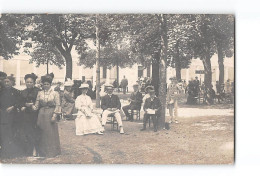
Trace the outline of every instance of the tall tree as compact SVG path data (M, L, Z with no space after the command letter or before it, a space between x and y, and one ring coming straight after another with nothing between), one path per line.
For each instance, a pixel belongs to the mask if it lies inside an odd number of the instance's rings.
M192 42L191 41L191 46L193 49L193 56L196 58L200 58L203 64L204 68L204 82L206 87L210 89L212 82L212 77L211 60L212 56L216 53L216 44L214 40L214 32L211 17L215 15L201 14L203 15L195 15L196 20L195 21L193 28L193 34L191 38Z
M213 26L214 32L214 37L216 44L218 56L219 72L219 83L222 84L224 83L224 58L227 57L232 57L234 54L234 16L232 15L227 15L221 14L223 15L217 15L211 16L211 21Z
M20 17L24 15L10 14L1 14L0 19L0 56L1 56L5 59L11 59L14 55L18 55L19 53L20 46L22 45L24 37L25 23L26 25L25 20L21 20L21 18Z
M55 48L59 51L59 53L63 56L66 67L66 78L72 79L72 57L71 53L74 46L78 46L82 43L86 42L87 39L91 38L95 38L95 32L94 25L95 21L93 21L93 15L64 14L41 14L37 15L31 15L31 21L29 29L28 27L29 35L30 39L31 37L32 42L36 48L42 48L46 49L46 43L50 49ZM75 47L76 50L82 48L78 47ZM54 54L58 54L56 51Z
M61 69L65 64L63 57L56 48L54 48L50 46L49 47L47 43L46 44L39 47L35 47L33 51L30 53L31 59L30 58L30 63L35 62L37 67L41 66L39 65L45 65L46 63L47 69L47 75L49 72L49 65L55 65L59 67Z
M83 49L78 50L80 55L80 63L87 67L91 67L96 66L96 95L97 99L96 102L96 106L99 107L100 101L99 93L100 87L100 66L112 67L113 66L119 66L123 67L133 65L133 59L131 58L129 53L130 49L129 41L127 36L126 27L127 23L125 22L124 15L104 14L100 14L95 16L96 24L95 22L96 34L97 38L93 41L96 48L90 47L90 41L83 43L78 47Z
M190 40L190 36L192 35L192 24L194 20L192 15L177 14L175 15L171 15L169 19L169 34L168 32L169 37L168 58L168 65L176 69L176 76L177 80L181 80L181 69L186 68L188 68L191 62L192 56L192 49L189 44Z

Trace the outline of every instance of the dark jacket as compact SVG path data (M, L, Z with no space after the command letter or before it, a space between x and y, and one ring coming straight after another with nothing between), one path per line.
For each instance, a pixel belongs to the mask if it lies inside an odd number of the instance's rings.
M143 110L144 108L144 110L149 109L158 109L157 114L160 113L162 106L161 108L161 103L159 99L160 98L154 97L153 101L152 102L151 97L150 97L148 98L147 98L144 104Z
M16 117L17 111L18 113L17 109L21 106L19 106L21 94L20 95L20 91L12 87L13 88L6 89L6 88L1 92L0 99L1 118L1 123L6 124L12 124ZM9 113L6 112L6 108L13 106L14 106L13 110Z
M125 78L121 80L121 85L120 83L121 87L125 87L128 86L128 80Z
M108 108L114 108L121 109L121 104L118 96L113 94L112 94L111 98L109 95L105 95L101 100L101 107L104 111L105 110Z
M20 108L25 107L26 107L25 104L27 103L31 103L35 104L38 92L40 91L40 89L36 87L35 87L31 89L27 89L27 88L22 91L21 92L20 107ZM30 109L26 108L27 113L28 112L32 112L32 109Z
M135 109L140 109L141 108L142 100L142 92L141 94L138 90L138 92L135 93L135 92L132 93L130 97L131 100L133 100L135 101L131 101L130 105Z

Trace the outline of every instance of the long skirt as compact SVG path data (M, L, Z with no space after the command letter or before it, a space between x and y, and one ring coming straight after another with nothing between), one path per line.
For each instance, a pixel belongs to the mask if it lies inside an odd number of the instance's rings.
M103 129L100 122L98 118L95 114L91 114L93 115L87 117L84 115L80 114L80 116L79 114L75 120L76 130L76 135L80 135L91 134L99 132L103 130Z
M1 153L0 157L3 158L14 158L23 156L24 152L21 147L20 144L20 140L18 132L19 132L19 124L13 119L17 118L17 113L7 113L3 111L1 113L1 122L0 127L1 133L0 131L1 137Z
M38 149L39 137L38 133L37 126L36 127L38 113L36 112L23 112L22 115L22 131L21 135L23 146L24 151L26 156L32 156L33 154L34 148L36 152L37 155L38 153Z
M39 151L39 155L43 157L54 157L60 154L61 152L59 136L58 128L58 124L55 122L51 122L51 118L52 118L54 112L54 108L50 108L42 107L39 112L37 122L37 124L39 132L39 142L38 147Z

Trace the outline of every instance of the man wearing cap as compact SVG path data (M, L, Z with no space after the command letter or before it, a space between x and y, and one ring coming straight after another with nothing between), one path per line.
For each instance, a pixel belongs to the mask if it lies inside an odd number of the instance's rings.
M129 121L133 121L133 110L139 110L141 109L142 99L142 95L139 91L139 89L138 84L134 84L133 87L134 91L131 95L129 100L130 102L130 104L125 106L122 108L125 114ZM131 116L128 111L131 110Z
M110 115L114 115L117 121L120 128L120 134L122 134L124 133L122 121L120 113L121 105L120 101L118 96L113 94L113 86L111 85L107 85L109 86L106 86L107 93L108 94L103 97L102 96L101 103L101 108L103 109L102 118L102 127L104 128L105 125L107 121L107 117Z
M178 123L178 119L177 121L178 115L178 106L177 102L178 98L178 92L179 90L177 86L177 79L174 77L172 77L170 78L171 82L168 86L167 91L167 95L166 100L167 108L169 109L169 113L171 117L170 118L170 123L173 122L173 121L175 117L175 123ZM174 113L173 115L173 111L174 109Z
M144 110L145 112L143 120L143 128L140 130L142 131L146 130L146 125L148 118L152 117L154 129L154 132L157 132L158 124L158 119L160 115L161 107L161 103L158 97L155 96L155 92L152 88L151 90L149 90L150 97L146 99L145 103L144 104Z

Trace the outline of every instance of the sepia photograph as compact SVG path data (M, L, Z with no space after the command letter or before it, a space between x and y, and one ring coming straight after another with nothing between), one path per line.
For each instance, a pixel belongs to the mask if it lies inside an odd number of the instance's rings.
M127 164L188 165L233 165L235 161L235 35L235 14L137 14L112 14L38 13L33 14L1 13L0 18L0 163L5 164Z

